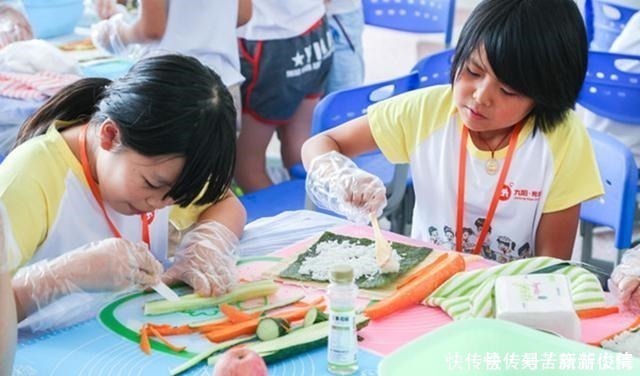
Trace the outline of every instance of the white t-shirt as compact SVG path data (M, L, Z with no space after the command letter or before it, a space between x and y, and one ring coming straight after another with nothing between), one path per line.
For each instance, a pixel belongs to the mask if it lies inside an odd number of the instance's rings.
M89 188L80 164L57 129L63 123L55 123L45 134L27 141L10 153L0 166L0 212L5 230L4 248L9 254L9 269L14 272L18 267L41 260L54 258L89 243L114 236ZM206 206L173 207L157 210L149 229L151 250L158 260L167 265L169 220L179 229L188 228ZM139 216L127 216L117 213L105 204L109 217L124 238L134 242L142 241L141 220Z
M325 8L323 0L253 0L253 13L251 19L248 23L237 29L237 36L247 40L265 40L284 39L294 37L302 34L306 31L316 22L322 18L325 13Z
M640 166L640 124L636 124L622 123L599 116L585 109L584 110L583 119L586 126L609 134L613 136L630 148L634 156L637 165ZM610 48L610 52L617 53L635 55L640 55L640 12L636 12L632 17L627 24L625 28L614 42ZM618 68L624 71L636 73L640 73L640 62L628 61L622 61ZM637 5L640 6L640 1Z
M167 24L163 38L159 42L150 44L144 47L147 54L153 54L165 52L175 52L195 57L215 71L220 76L227 87L240 83L245 80L240 72L240 66L236 35L236 28L238 13L238 0L168 0Z
M538 131L533 135L533 118L527 122L520 133L516 150L501 195L483 250L483 256L503 262L534 255L537 228L542 214L563 210L599 195L603 192L590 140L586 131L575 115L571 112L564 123L548 134ZM450 249L455 248L456 216L459 156L462 126L453 102L451 85L441 85L413 91L389 99L369 107L368 114L371 130L377 144L391 163L410 163L416 199L413 215L412 237L438 244ZM479 221L485 217L500 174L488 175L485 164L491 153L479 150L469 138L467 142L467 158L463 229L463 248L467 251L472 250L480 231ZM502 166L506 152L505 148L494 153Z

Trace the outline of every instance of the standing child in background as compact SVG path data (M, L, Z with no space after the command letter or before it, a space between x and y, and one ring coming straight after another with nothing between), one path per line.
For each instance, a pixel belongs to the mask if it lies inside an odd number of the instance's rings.
M412 238L429 240L428 227L452 228L455 236L455 250L462 251L462 228L474 226L476 218L483 218L482 230L477 233L473 253L480 254L490 227L494 240L503 235L513 240L516 250L528 243L535 254L570 259L578 222L580 203L603 193L588 134L572 110L585 75L587 60L586 32L577 6L570 0L484 0L474 9L464 26L454 56L450 85L434 86L400 95L371 106L367 114L312 138L303 146L303 160L307 169L307 193L319 205L360 219L371 213L380 215L386 203L384 186L378 178L361 170L348 158L378 148L394 163L411 163L416 200L413 215ZM497 244L490 244L491 250L497 251Z
M0 165L0 218L4 237L0 251L6 259L3 269L15 274L12 281L19 321L31 315L30 326L34 330L69 324L103 301L104 296L87 294L101 291L122 292L136 286L146 288L160 281L163 268L161 262L170 267L161 277L164 282L184 281L204 296L224 294L236 284L235 249L244 226L246 215L240 201L228 190L233 174L235 150L235 112L230 94L215 73L194 58L177 55L166 55L141 60L123 77L113 82L105 79L81 79L49 99L21 128L16 147ZM188 231L176 249L173 264L169 260L171 231ZM53 315L40 312L55 309L60 310Z
M361 86L364 79L365 68L363 54L362 37L364 26L364 18L361 0L325 0L329 27L333 40L334 47L332 64L327 82L326 95L335 91Z
M199 0L180 1L170 0L139 0L139 15L134 22L126 22L120 13L122 8L116 5L116 0L96 0L95 5L98 16L106 19L93 26L92 35L93 43L98 47L114 55L126 54L130 46L137 45L141 48L140 57L160 53L179 53L197 58L216 72L221 78L233 96L238 113L240 113L240 85L244 78L240 73L240 65L236 37L236 27L245 24L251 17L252 6L250 0L229 0L221 1Z
M236 182L246 193L270 186L272 182L266 171L266 149L275 131L280 141L282 162L287 169L301 161L300 154L301 146L310 134L312 114L319 97L323 94L331 65L332 51L331 36L326 23L324 0L254 0L253 15L249 23L238 29L242 73L246 79L242 86L243 109L241 130L238 139Z

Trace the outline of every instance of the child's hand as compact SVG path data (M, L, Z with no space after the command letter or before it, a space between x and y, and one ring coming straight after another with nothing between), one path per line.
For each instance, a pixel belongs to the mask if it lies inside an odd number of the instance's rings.
M335 151L317 157L312 161L306 180L306 190L313 202L320 207L329 209L340 214L357 223L365 224L369 222L369 214L373 213L376 217L380 216L387 203L386 194L386 189L383 183L378 177L360 169L350 159Z
M92 25L91 30L91 39L93 44L99 49L113 55L125 55L127 52L127 46L122 38L123 30L126 25L121 14L116 14L115 16Z
M614 270L609 281L609 286L610 290L618 299L621 304L635 314L640 314L640 247L625 251L621 262Z
M185 235L176 253L174 264L167 270L161 279L167 284L174 284L178 279L188 284L201 296L212 296L224 294L232 289L237 284L237 273L235 249L239 241L236 235L225 226L215 221L207 221L198 224L195 228Z
M145 243L133 243L127 240L115 238L110 238L102 241L91 243L78 249L66 253L52 260L44 260L19 270L14 277L12 282L16 296L24 312L28 315L61 297L72 293L106 291L120 291L133 287L146 288L159 282L163 270L162 266L149 251Z

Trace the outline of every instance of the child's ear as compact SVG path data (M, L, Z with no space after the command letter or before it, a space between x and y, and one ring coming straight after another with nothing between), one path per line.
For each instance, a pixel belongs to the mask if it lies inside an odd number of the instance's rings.
M100 125L99 130L100 147L107 151L112 151L116 149L121 146L121 140L120 131L118 127L112 120L107 118L104 122Z

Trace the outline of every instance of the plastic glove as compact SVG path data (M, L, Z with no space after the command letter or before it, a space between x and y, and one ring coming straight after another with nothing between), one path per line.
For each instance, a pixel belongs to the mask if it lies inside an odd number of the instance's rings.
M331 210L345 216L356 223L365 224L369 223L369 213L373 213L376 217L380 216L387 203L386 194L386 189L383 183L378 177L358 168L352 160L334 150L313 159L306 180L306 192L314 203L320 207Z
M174 264L166 272L162 278L165 283L170 285L180 280L188 284L201 296L212 296L224 294L232 289L237 284L237 271L235 250L239 242L237 236L225 226L215 221L207 221L198 224L194 229L188 232L182 240L176 252Z
M94 0L94 8L96 13L100 19L108 19L113 16L120 13L127 14L127 10L125 6L121 4L118 4L116 0Z
M610 291L618 298L621 304L635 314L640 314L640 247L626 251L622 258L621 262L614 270L608 283Z
M6 4L0 4L0 49L7 45L17 41L29 40L33 38L32 30L29 23L21 12Z
M97 48L113 55L118 55L122 56L127 54L127 45L122 38L123 31L127 24L123 19L123 15L119 13L108 19L99 22L91 26L91 36L92 42Z
M116 238L110 238L102 241L91 243L81 248L66 253L52 260L44 260L19 270L14 277L12 282L17 298L26 316L59 298L72 293L85 292L112 291L124 290L133 287L147 288L159 282L163 270L161 264L157 261L144 242L134 243L127 240Z

